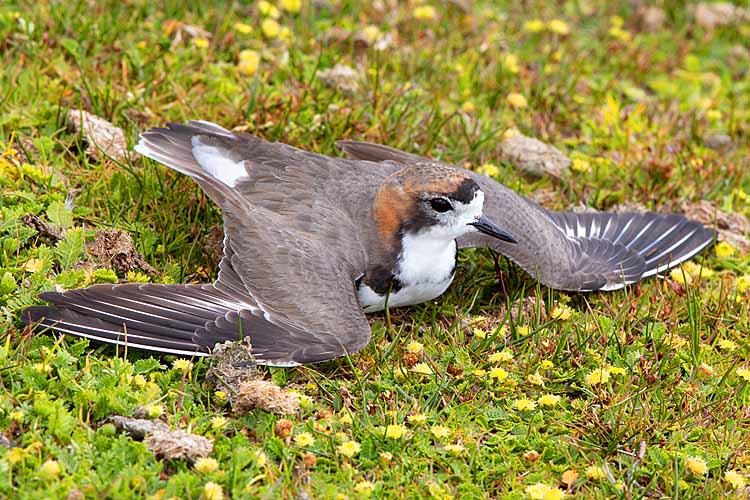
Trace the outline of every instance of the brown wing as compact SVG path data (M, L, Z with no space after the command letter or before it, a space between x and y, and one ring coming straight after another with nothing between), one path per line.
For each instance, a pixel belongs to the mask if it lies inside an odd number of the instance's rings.
M292 148L235 135L215 125L200 122L153 130L143 134L138 151L194 178L223 209L227 239L219 279L212 285L102 285L64 292L47 292L41 296L54 306L34 306L23 313L23 319L65 333L151 351L184 355L206 355L217 342L249 336L258 362L278 366L318 362L354 353L368 344L371 330L356 297L355 280L367 267L362 233L336 199L310 195L315 182L303 183L302 178L283 173L299 171L303 161L317 161L310 169L341 168L324 157L300 155ZM262 188L253 181L266 178L275 168L280 184L302 182L292 190L287 204ZM196 160L195 147L203 147L200 158L207 166ZM236 167L236 163L241 162L247 175Z
M714 231L680 215L642 214L613 214L609 213L581 214L566 212L552 212L521 196L495 180L467 170L485 194L484 215L518 239L518 244L510 244L476 232L458 239L460 247L488 246L507 256L545 285L554 288L576 291L613 290L673 267L691 258L709 245L714 239ZM422 157L377 144L348 141L336 143L351 157L364 160L406 164L424 161Z

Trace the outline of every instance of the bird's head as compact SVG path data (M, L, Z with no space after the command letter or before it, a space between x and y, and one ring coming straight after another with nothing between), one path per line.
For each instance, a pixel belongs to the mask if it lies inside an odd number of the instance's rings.
M510 243L516 243L516 239L483 215L484 194L475 181L457 169L439 163L426 162L408 166L389 176L382 184L376 196L374 208L374 215L378 229L382 238L387 241L392 241L399 236L424 233L433 237L453 240L469 232L478 231Z

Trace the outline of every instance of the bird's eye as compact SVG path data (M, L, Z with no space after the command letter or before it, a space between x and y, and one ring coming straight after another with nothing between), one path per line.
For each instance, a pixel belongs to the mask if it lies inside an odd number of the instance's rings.
M445 198L434 198L429 200L430 205L435 212L443 213L447 212L453 208L452 204Z

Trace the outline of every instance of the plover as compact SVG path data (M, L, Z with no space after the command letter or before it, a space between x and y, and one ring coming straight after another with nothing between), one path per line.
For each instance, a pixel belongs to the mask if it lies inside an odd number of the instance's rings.
M487 245L501 252L546 285L559 289L582 291L615 289L683 262L711 243L714 232L678 215L573 214L549 212L498 183L473 172L379 145L346 141L338 144L355 159L334 158L232 132L210 122L192 121L186 125L174 124L142 133L136 151L194 179L222 210L225 230L224 255L214 284L115 284L39 295L53 306L33 306L22 312L22 319L67 334L153 352L186 356L206 356L217 343L249 336L257 363L281 367L320 362L354 353L368 344L371 333L365 313L423 302L441 295L453 280L458 247Z

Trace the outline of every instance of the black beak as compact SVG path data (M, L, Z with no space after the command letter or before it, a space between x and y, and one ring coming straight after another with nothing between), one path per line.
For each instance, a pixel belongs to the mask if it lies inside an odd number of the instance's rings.
M507 232L503 230L483 216L481 216L474 222L468 224L475 227L478 231L506 242L517 244L517 240Z

